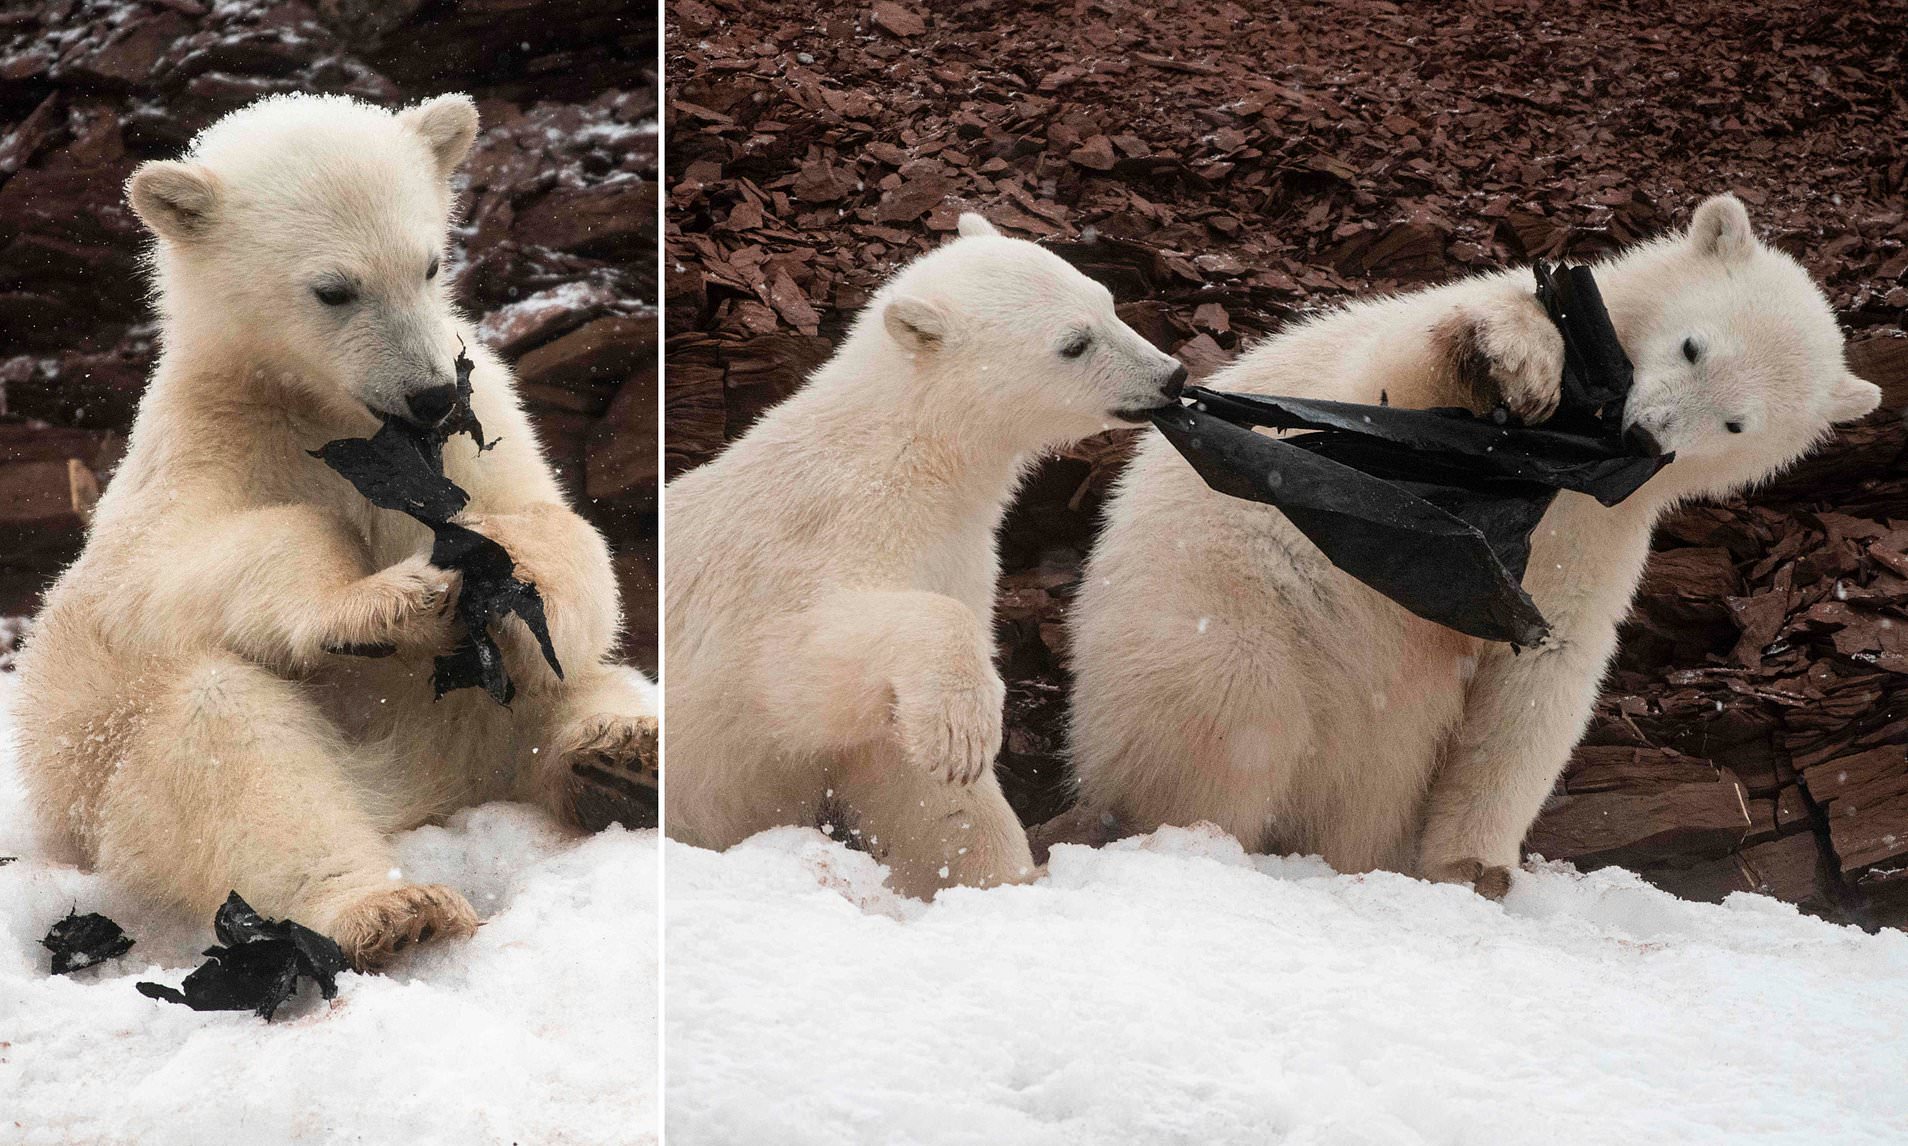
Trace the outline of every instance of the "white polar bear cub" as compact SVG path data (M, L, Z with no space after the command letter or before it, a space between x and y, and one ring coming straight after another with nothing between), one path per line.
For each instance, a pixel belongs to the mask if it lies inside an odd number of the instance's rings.
M412 942L470 933L477 918L455 890L404 880L386 834L485 798L535 799L575 822L600 812L574 768L638 773L655 740L643 684L606 660L620 624L617 591L603 538L568 508L514 395L512 379L448 302L439 268L454 200L449 179L474 141L478 115L469 97L452 95L395 113L339 97L274 97L228 115L197 138L184 160L145 163L128 183L132 207L152 232L163 351L138 411L126 457L97 507L85 551L54 585L20 662L23 773L45 825L109 875L205 917L234 889L265 915L294 918L335 938L358 967L375 967ZM445 471L471 495L466 524L502 542L542 593L565 680L556 679L515 619L495 632L519 695L507 710L472 688L433 702L432 659L456 638L448 613L456 579L428 564L431 534L408 516L379 509L308 452L336 438L369 436L383 414L433 424L450 411L460 341L475 362L473 407L497 447L481 456L463 435L445 448ZM342 654L349 649L396 649L382 660Z
M837 826L889 865L891 887L924 898L945 885L988 885L1025 878L1033 870L1024 833L991 769L1001 741L1004 686L994 667L991 620L998 566L996 532L1020 477L1044 448L1135 422L1177 396L1186 371L1117 319L1109 292L1040 246L1004 237L971 213L959 221L959 237L896 273L862 313L835 357L716 460L672 482L666 492L665 625L668 673L666 824L669 835L697 846L724 848L766 828L788 824Z
M1424 621L1334 568L1277 510L1212 492L1162 438L1152 435L1119 483L1072 619L1075 666L1071 742L1082 804L1070 822L1133 832L1209 819L1255 850L1318 853L1342 872L1385 868L1504 894L1523 839L1586 724L1662 510L1682 499L1725 495L1772 476L1821 441L1831 424L1862 417L1878 405L1879 389L1847 372L1837 321L1823 296L1795 261L1757 242L1741 202L1723 195L1701 203L1687 232L1632 249L1595 268L1615 329L1637 368L1625 425L1676 452L1677 460L1622 505L1606 509L1584 495L1562 492L1536 531L1524 585L1554 628L1554 641L1519 654ZM1535 421L1557 407L1562 340L1534 298L1530 273L1519 269L1344 308L1270 339L1210 381L1218 389L1420 407L1508 405Z

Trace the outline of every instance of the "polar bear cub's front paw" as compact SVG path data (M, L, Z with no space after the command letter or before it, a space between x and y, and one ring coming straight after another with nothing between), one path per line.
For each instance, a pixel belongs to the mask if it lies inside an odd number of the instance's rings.
M1512 874L1507 866L1489 864L1474 857L1452 861L1427 864L1423 871L1423 877L1432 882L1469 883L1480 896L1495 901L1501 901L1509 891Z
M896 689L895 721L902 752L910 764L955 785L970 785L991 767L1001 747L1005 685L991 669L977 679L934 679L916 687Z
M391 652L403 648L439 651L449 647L453 636L455 599L462 580L457 573L431 565L426 557L417 555L358 580L346 589L323 643L327 651L368 655Z
M1462 320L1467 343L1480 359L1489 392L1526 424L1536 424L1549 418L1558 410L1565 353L1562 335L1533 297L1514 297L1465 308Z

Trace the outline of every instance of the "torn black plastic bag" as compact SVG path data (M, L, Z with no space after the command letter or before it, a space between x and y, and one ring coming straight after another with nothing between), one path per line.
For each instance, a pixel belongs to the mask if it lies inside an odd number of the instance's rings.
M67 916L54 924L40 944L51 952L51 973L63 975L122 956L134 946L135 941L114 921L98 913L79 914L71 910Z
M1542 427L1526 427L1461 409L1406 410L1382 406L1190 389L1191 406L1158 411L1152 421L1214 490L1275 506L1339 568L1420 616L1472 636L1529 647L1544 639L1549 626L1521 584L1534 529L1560 488L1581 492L1612 506L1630 495L1672 459L1623 439L1621 413L1631 382L1631 367L1611 327L1588 267L1556 273L1537 265L1538 297L1564 336L1566 359L1558 413ZM1314 431L1284 440L1254 433L1251 426Z
M462 574L456 612L466 631L463 640L449 653L435 659L433 681L436 698L465 687L481 687L500 704L508 704L516 693L490 628L513 613L523 620L537 640L543 656L559 679L563 674L549 632L542 599L535 586L514 577L515 563L503 546L451 520L467 506L469 496L443 473L442 450L448 439L456 433L468 433L481 451L491 448L470 405L472 362L461 350L456 361L457 402L449 416L435 428L420 427L398 418L385 418L383 427L370 439L336 439L313 453L378 507L406 513L433 530L432 565ZM372 655L391 650L337 650Z
M1623 438L1622 416L1633 381L1633 366L1616 335L1592 273L1588 266L1555 267L1541 261L1533 264L1537 299L1562 335L1565 353L1558 411L1543 425L1549 430L1580 435L1595 440L1600 446L1612 447ZM1630 457L1655 456L1632 451Z
M264 919L233 891L214 917L214 930L221 943L204 951L209 960L187 976L178 990L153 982L138 982L135 989L148 997L187 1006L198 1011L250 1010L267 1020L296 993L299 980L308 978L315 982L324 999L337 996L336 976L346 967L342 952L334 941L295 922Z

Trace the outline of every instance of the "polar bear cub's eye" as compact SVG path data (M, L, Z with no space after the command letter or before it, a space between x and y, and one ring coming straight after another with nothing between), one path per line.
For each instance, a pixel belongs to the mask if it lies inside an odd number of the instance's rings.
M313 292L320 302L331 307L343 306L353 301L356 296L351 287L346 284L328 280L313 286Z
M1077 359L1091 346L1091 333L1084 331L1076 331L1070 335L1068 339L1061 347L1059 353L1063 358L1072 359Z
M438 257L435 256L430 260L425 277L427 281L434 280L439 270L440 263Z
M1682 345L1682 353L1686 360L1693 364L1699 360L1701 353L1701 348L1693 337L1685 339Z

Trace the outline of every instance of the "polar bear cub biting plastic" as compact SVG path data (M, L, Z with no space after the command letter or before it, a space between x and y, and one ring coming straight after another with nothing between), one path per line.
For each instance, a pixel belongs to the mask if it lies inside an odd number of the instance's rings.
M667 832L697 846L726 847L772 825L831 825L888 864L895 889L923 897L946 885L989 885L1026 878L1033 869L1025 836L992 771L1002 736L1004 686L993 664L992 611L998 567L996 532L1019 480L1044 449L1117 426L1132 426L1179 394L1185 369L1119 321L1107 290L1033 243L1002 237L978 215L962 216L958 237L900 270L865 308L835 356L716 460L672 482L666 493Z
M1562 492L1536 530L1524 585L1553 627L1553 640L1520 653L1425 622L1336 569L1275 509L1212 492L1162 438L1151 436L1118 484L1073 617L1072 747L1082 803L1068 821L1103 833L1211 820L1256 851L1317 853L1343 872L1387 868L1503 895L1524 838L1586 725L1662 510L1684 499L1726 496L1772 476L1822 441L1832 424L1862 417L1878 405L1879 389L1847 372L1838 324L1823 295L1794 260L1757 242L1741 202L1721 195L1699 205L1687 232L1633 248L1594 268L1617 333L1636 368L1624 424L1677 459L1623 504L1607 509L1586 495ZM1269 339L1209 381L1212 388L1413 407L1506 405L1533 422L1557 408L1563 341L1534 297L1529 272L1518 269L1344 308Z
M474 142L478 114L467 96L445 96L395 114L341 97L272 97L226 116L198 137L183 160L145 163L129 183L131 205L152 233L163 350L136 417L127 454L96 509L85 551L52 588L19 663L23 776L50 834L115 878L205 918L234 890L258 910L330 934L359 968L376 966L415 941L469 934L477 917L456 890L405 880L387 834L486 798L532 799L575 821L587 796L574 767L640 772L653 762L654 718L629 671L606 663L620 624L618 594L603 538L569 508L517 402L511 377L449 303L439 269L453 206L450 178ZM333 439L370 436L384 416L435 425L453 410L460 342L475 362L472 406L496 447L481 455L465 436L444 448L444 469L471 497L464 523L500 542L542 594L564 678L555 677L520 621L493 627L518 696L507 710L476 688L433 699L433 656L451 649L457 578L428 564L432 534L409 516L376 508L310 452ZM392 651L377 660L345 651Z

